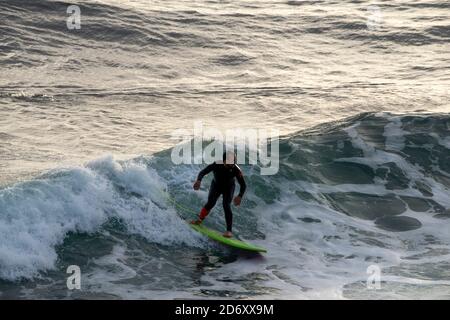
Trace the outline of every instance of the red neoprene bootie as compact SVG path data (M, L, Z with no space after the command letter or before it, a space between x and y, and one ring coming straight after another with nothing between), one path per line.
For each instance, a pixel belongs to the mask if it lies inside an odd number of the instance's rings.
M201 210L199 217L199 219L203 220L203 219L207 218L206 217L209 213L209 211L205 208L203 207Z

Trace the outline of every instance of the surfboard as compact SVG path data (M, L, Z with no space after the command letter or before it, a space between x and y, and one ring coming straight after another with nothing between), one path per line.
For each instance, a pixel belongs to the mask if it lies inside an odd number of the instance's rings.
M214 230L208 228L202 225L196 225L190 224L192 228L202 234L207 236L212 239L226 245L236 248L248 251L257 252L267 252L266 248L259 247L242 241L235 238L226 238L220 233Z

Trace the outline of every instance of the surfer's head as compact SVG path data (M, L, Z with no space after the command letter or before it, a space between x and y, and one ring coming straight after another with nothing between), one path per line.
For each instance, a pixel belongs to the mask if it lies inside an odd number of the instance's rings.
M223 153L223 162L226 167L228 167L234 165L236 161L236 154L232 151L228 151Z

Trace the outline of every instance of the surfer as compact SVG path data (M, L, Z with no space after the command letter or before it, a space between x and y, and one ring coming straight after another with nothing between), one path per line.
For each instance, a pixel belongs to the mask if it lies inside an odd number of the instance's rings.
M236 156L234 152L228 151L223 154L223 163L214 162L202 170L200 172L193 186L194 190L199 190L202 178L210 172L214 172L214 177L209 191L208 200L201 210L198 219L191 222L193 224L201 224L214 206L221 194L223 197L223 207L225 214L227 229L223 236L228 238L232 238L232 217L231 202L233 198L235 189L235 178L236 178L240 186L239 194L234 199L234 205L239 206L246 189L246 184L241 169L236 164Z

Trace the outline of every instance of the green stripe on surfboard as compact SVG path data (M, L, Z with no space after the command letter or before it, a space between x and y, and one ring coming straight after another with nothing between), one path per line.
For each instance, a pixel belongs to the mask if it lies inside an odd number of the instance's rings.
M244 250L256 252L266 252L268 251L264 248L249 244L234 238L226 238L220 233L214 230L209 229L202 225L196 225L190 224L192 228L204 235L208 236L210 238L226 245L230 246Z

